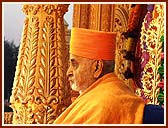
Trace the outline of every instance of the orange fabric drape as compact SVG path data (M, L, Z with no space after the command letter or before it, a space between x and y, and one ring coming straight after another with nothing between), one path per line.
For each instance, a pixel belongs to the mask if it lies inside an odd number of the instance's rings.
M134 95L134 93L122 82L118 79L114 73L110 73L105 75L94 83L77 98L60 116L56 119L54 123L59 124L137 124L142 123L143 117L143 113L145 104L141 98Z

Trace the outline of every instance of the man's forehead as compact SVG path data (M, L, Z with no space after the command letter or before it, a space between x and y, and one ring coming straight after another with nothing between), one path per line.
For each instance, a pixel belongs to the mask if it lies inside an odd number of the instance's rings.
M79 56L75 55L70 53L70 57L69 60L83 61L90 61L88 62L93 61L97 61L95 59L91 59Z
M80 60L82 58L73 54L70 54L70 60Z
M68 59L72 62L73 61L74 62L83 63L83 64L87 63L91 61L91 59L86 58L82 57L72 54L70 54L70 59Z

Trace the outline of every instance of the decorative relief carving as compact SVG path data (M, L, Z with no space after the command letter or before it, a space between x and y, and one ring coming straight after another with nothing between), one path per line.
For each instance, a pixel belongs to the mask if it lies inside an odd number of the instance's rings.
M57 35L56 39L57 45L57 50L58 62L59 66L56 68L59 68L59 74L58 76L59 80L59 84L57 85L60 85L58 89L58 93L60 101L60 105L59 107L61 108L60 111L61 112L65 110L65 106L69 106L71 98L70 95L70 86L67 80L66 72L68 68L68 61L67 59L69 56L68 48L66 46L65 34L65 30L61 28L65 27L64 26L63 15L59 15L59 18L57 20L57 26L56 31ZM67 11L68 6L67 5L63 5L61 9L65 11L60 11L63 12ZM68 93L64 93L66 92L68 91ZM62 85L67 85L65 86Z
M59 5L55 5L56 11L57 9L57 13L61 19L62 18L63 18L63 17L66 11L67 13L69 4L57 4ZM63 23L64 23L64 22L63 21ZM63 19L62 19L62 20L63 20Z
M50 15L57 10L59 15L60 14L62 13L63 14L65 13L61 11L63 10L66 11L69 9L67 7L70 5L66 4L67 5L59 4L55 5L51 4L40 4L42 5L38 4L27 4L23 5L23 9L22 7L23 12L27 15L36 15L38 12L43 11L47 14Z
M79 22L80 24L79 20L80 22L80 8L79 4L74 4L73 9L74 7L73 16L73 27L79 27Z
M98 9L98 5L96 4L91 4L90 7L89 20L90 18L89 24L89 28L92 29L98 30L97 26L98 22L97 21Z
M73 21L73 27L87 28L92 29L106 31L112 31L113 27L113 9L114 5L110 4L109 5L107 4L87 4L83 5L79 4L75 4L74 6Z
M4 124L12 124L12 122L13 112L4 112Z
M23 35L23 48L22 47L19 54L19 58L18 64L16 70L16 78L14 82L15 88L14 88L12 93L13 95L11 98L12 107L14 111L14 114L13 123L24 123L31 122L28 117L29 115L28 113L26 104L30 101L31 103L34 99L34 96L32 95L34 92L35 87L33 86L35 82L36 62L37 53L38 49L37 48L38 44L39 26L38 28L39 23L39 19L37 17L33 17L29 20L31 21L27 24L27 20L26 18L25 31L24 29L25 33L23 33L28 35ZM14 105L15 102L23 104L24 105ZM23 113L26 113L24 116ZM19 63L20 61L20 65Z
M48 4L44 4L43 6L42 4L42 8L48 15L52 14L52 13L55 9L55 5L50 4L46 5Z
M114 15L114 31L117 32L116 43L117 44L116 47L116 58L115 63L116 61L115 70L116 74L117 72L118 77L126 81L125 82L126 84L127 82L128 86L130 81L129 80L125 80L124 73L127 67L130 67L130 62L126 60L123 56L123 51L125 48L126 47L124 43L126 40L124 36L121 34L127 30L127 26L128 14L129 11L128 10L127 11L128 7L124 5L119 5L121 6L115 6Z
M81 15L80 22L80 27L83 28L88 28L89 22L89 9L90 5L86 4L81 4L80 7L81 5L81 10L80 17Z
M109 4L109 5L104 4L106 5L102 4L100 9L101 15L101 19L100 17L101 21L101 25L100 28L101 26L100 30L102 31L106 31L109 32L110 31L110 27L111 23L110 25L111 18L111 15L110 15L112 12L111 8L112 10L112 5Z
M28 15L33 14L31 15L36 15L40 8L40 5L36 4L32 5L24 5L22 9L25 14Z
M70 97L69 95L70 89L67 83L66 75L67 65L68 60L65 60L67 54L67 50L65 47L66 43L64 33L64 27L63 16L67 10L68 5L35 5L27 5L22 7L28 10L28 15L25 21L24 31L22 37L22 42L20 48L19 54L15 76L14 85L10 101L14 112L13 119L13 123L25 124L44 123L53 123L54 121L70 103ZM33 10L37 10L37 6L40 11L35 13L30 12ZM45 11L47 15L43 15Z
M21 75L22 71L21 73L22 70L21 69L25 66L21 66L24 64L24 55L26 47L26 39L28 31L28 24L29 20L30 19L26 18L24 24L24 30L22 36L22 44L19 49L19 54L17 63L15 75L13 87L12 93L15 97L15 100L14 97L10 97L10 102L13 103L17 100L17 102L21 102L22 100L22 98L18 98L20 95L21 97L20 90L18 93L18 89L19 87L22 91L23 87L23 82L21 80L23 75ZM19 83L22 82L21 84Z

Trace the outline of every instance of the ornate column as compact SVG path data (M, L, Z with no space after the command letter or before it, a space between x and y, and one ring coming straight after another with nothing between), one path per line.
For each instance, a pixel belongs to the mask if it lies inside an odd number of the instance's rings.
M51 5L41 5L38 4L34 5L23 5L23 11L26 15L20 48L18 58L16 70L11 98L10 99L11 106L14 112L13 119L13 124L34 124L38 123L43 124L52 123L65 108L70 104L69 87L67 83L66 73L67 67L67 60L68 52L65 46L66 45L64 27L63 17L68 8L68 5L59 4Z

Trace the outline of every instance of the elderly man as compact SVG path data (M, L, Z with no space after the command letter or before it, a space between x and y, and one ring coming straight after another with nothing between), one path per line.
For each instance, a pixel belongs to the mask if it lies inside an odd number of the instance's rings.
M130 124L135 123L142 123L143 119L143 113L145 104L141 98L134 95L134 93L130 90L128 86L124 84L121 80L118 79L114 72L115 45L116 39L116 33L107 32L103 32L86 29L80 28L73 28L71 33L70 50L70 66L67 72L67 75L69 79L72 89L80 93L79 97L56 119L54 123L65 124L117 124L126 123Z

